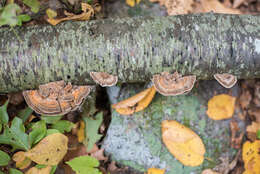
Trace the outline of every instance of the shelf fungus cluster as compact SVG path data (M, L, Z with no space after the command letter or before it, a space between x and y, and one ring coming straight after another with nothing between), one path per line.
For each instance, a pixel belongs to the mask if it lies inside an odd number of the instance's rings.
M73 111L79 108L88 94L89 94L92 88L91 86L76 86L72 85L69 83L66 85L64 81L56 81L58 82L53 82L42 85L39 86L39 90L31 90L23 91L23 95L28 106L32 108L33 110L39 114L51 116L54 115L63 115L71 111Z
M224 74L215 74L214 77L223 87L227 88L231 88L235 85L237 81L237 77L233 75L226 73L222 73Z
M94 82L102 86L103 87L109 86L113 86L116 85L117 81L118 81L118 77L116 76L111 75L105 72L90 72L90 74L91 78L95 81Z
M154 75L152 79L154 86L159 93L165 96L174 96L187 93L188 92L192 89L196 80L196 76L194 75L187 76L181 77L182 76L178 74L178 72L171 74L167 72L163 72L160 74Z

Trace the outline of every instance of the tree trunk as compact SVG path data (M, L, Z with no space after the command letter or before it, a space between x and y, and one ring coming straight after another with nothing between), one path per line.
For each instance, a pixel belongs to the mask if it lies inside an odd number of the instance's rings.
M74 84L94 84L89 75L89 71L103 71L119 76L119 82L140 82L149 81L153 74L159 73L163 71L177 71L183 75L188 74L194 74L200 79L212 79L212 75L217 72L221 73L225 72L233 74L240 78L253 78L260 77L260 16L244 15L229 15L208 13L210 14L197 14L162 17L145 17L118 19L110 19L85 22L66 22L56 26L35 26L19 28L14 28L20 38L18 38L10 28L0 28L0 92L8 92L34 88L41 84L62 79L66 81L70 81Z

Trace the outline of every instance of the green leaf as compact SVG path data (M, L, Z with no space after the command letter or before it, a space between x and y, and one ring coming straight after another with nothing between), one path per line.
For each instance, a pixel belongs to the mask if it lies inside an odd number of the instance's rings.
M12 146L13 148L13 150L18 149L26 150L26 151L30 149L29 140L28 136L25 132L25 129L21 119L17 117L15 117L12 122L11 128L9 128L6 124L4 127L4 133L0 135L0 144L8 144Z
M38 164L33 167L35 167L39 169L47 167L47 165L42 164Z
M15 14L20 13L21 9L20 8L17 4L13 3L11 3L7 5L3 8L2 14L1 12L0 17L0 26L5 25L13 26L17 25L18 21L17 15Z
M29 117L33 112L33 110L29 107L26 108L18 112L18 117L22 119L23 123L26 122Z
M29 15L25 14L21 15L18 16L18 21L17 25L20 26L22 25L22 22L26 22L31 20L31 17Z
M2 130L2 124L0 122L0 133Z
M4 105L3 104L0 108L0 125L2 123L3 124L7 124L9 120L9 117L7 111L8 102L10 101L7 100Z
M92 119L91 117L84 117L85 128L85 132L86 138L84 141L84 143L87 147L87 151L89 151L93 148L94 144L103 136L100 134L98 134L98 131L103 119L103 114L104 113L100 112L96 115L96 119Z
M96 167L100 166L99 165L99 161L93 157L89 156L79 156L65 163L67 164L78 174L102 174Z
M50 174L54 174L57 168L57 165L53 166L52 167L52 168L50 172Z
M63 116L62 115L52 116L48 116L42 115L41 118L43 120L48 124L53 124L60 120Z
M39 11L40 5L39 1L37 0L23 0L23 3L28 6L30 7L32 12L37 13Z
M44 120L40 120L42 121L39 121L33 124L35 125L32 126L32 130L29 134L29 140L30 146L31 146L37 143L43 138L45 137L47 130L46 125Z
M4 174L1 170L0 173L0 174Z
M66 120L60 120L58 121L51 126L51 128L59 130L61 133L68 132L72 131L71 130L74 126L75 125L71 122Z
M5 152L0 150L0 166L4 166L8 165L8 164L10 160L10 159L9 155Z
M12 168L9 169L9 174L24 174L22 172L16 169Z
M46 136L56 133L60 133L58 130L54 129L47 129L47 131Z
M257 138L260 139L260 129L258 129L257 132Z

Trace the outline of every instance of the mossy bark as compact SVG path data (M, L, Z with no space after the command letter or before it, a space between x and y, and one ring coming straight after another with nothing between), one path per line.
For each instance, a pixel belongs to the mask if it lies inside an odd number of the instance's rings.
M71 81L75 84L94 84L89 75L89 71L104 71L119 76L119 82L142 82L150 80L152 75L163 71L177 71L184 75L187 74L193 74L197 75L198 79L211 79L213 74L217 72L225 72L233 74L241 78L251 78L260 77L260 17L249 15L229 15L208 13L210 14L203 14L183 15L167 17L145 17L101 20L86 22L66 22L55 26L35 26L20 28L14 28L20 38L18 38L10 28L0 28L0 92L8 92L34 88L41 84L62 79L67 81Z

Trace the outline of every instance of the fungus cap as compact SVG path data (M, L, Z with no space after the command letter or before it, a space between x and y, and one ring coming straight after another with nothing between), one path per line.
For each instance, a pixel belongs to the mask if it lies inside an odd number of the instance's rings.
M196 76L194 75L186 76L182 77L176 72L172 74L171 74L167 72L161 72L163 73L159 74L153 76L152 81L157 91L161 94L165 96L174 96L186 93L190 91L193 87L196 80Z
M116 76L111 75L105 72L90 72L90 75L91 77L95 82L103 87L109 86L113 86L117 83L118 79L118 77Z
M214 74L214 78L224 87L226 88L230 88L234 86L235 85L237 81L237 77L233 75L226 73L222 73L224 74Z

